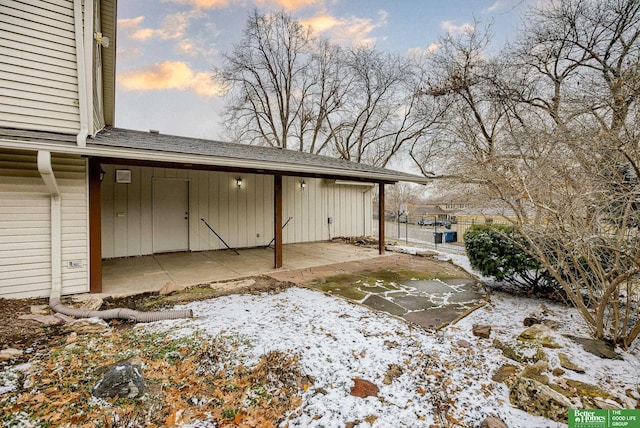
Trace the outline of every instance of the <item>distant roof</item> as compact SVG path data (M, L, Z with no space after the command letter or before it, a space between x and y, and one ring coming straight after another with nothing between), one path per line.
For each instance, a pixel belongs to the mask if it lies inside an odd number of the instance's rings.
M93 138L87 139L87 148L75 146L75 136L44 132L4 129L0 129L0 141L12 140L30 142L30 149L46 150L48 145L54 145L48 150L76 153L121 161L136 161L161 162L181 164L186 168L190 166L251 170L261 173L280 173L284 175L301 175L378 182L391 182L406 181L426 184L427 179L420 176L309 153L270 147L264 147L185 137L107 127L101 131Z

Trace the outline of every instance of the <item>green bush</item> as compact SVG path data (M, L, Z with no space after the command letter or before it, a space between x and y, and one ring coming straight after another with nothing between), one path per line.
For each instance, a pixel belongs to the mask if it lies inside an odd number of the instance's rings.
M516 232L512 226L502 225L473 225L465 232L464 237L466 252L472 267L484 276L492 278L497 282L509 284L516 287L520 290L529 293L541 293L547 295L555 294L560 288L558 284L540 264L536 259L526 252L527 245L525 240Z

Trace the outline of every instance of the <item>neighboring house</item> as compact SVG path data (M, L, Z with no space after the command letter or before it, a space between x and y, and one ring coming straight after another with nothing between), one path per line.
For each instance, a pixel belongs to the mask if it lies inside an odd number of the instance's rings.
M384 213L384 186L400 181L424 182L422 177L300 152L195 139L113 128L115 107L116 0L32 0L28 2L6 1L0 7L0 297L48 296L53 283L60 286L63 294L101 291L101 259L173 251L198 251L222 248L221 243L199 219L204 219L234 247L264 246L274 239L274 267L282 267L282 243L326 240L336 236L371 235L373 183L380 189L379 210ZM384 252L384 227L380 227L380 252ZM284 231L281 226L292 217Z

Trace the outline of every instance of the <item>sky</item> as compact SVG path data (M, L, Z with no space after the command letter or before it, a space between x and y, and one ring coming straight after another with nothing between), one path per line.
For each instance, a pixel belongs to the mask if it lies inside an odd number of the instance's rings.
M284 9L297 19L312 28L317 34L345 47L357 44L374 46L380 50L409 55L413 52L437 49L439 37L447 33L460 33L478 21L483 25L491 23L495 37L493 46L497 49L513 37L522 15L533 0L261 0L119 0L118 5L117 67L116 88L116 127L146 131L153 129L165 134L224 140L222 120L225 103L221 89L211 78L213 68L220 65L222 56L240 42L248 15L254 8L266 12Z

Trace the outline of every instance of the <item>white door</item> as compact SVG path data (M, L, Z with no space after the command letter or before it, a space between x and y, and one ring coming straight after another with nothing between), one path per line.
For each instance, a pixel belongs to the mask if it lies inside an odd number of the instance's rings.
M156 178L153 181L153 253L189 250L189 184L188 180Z

